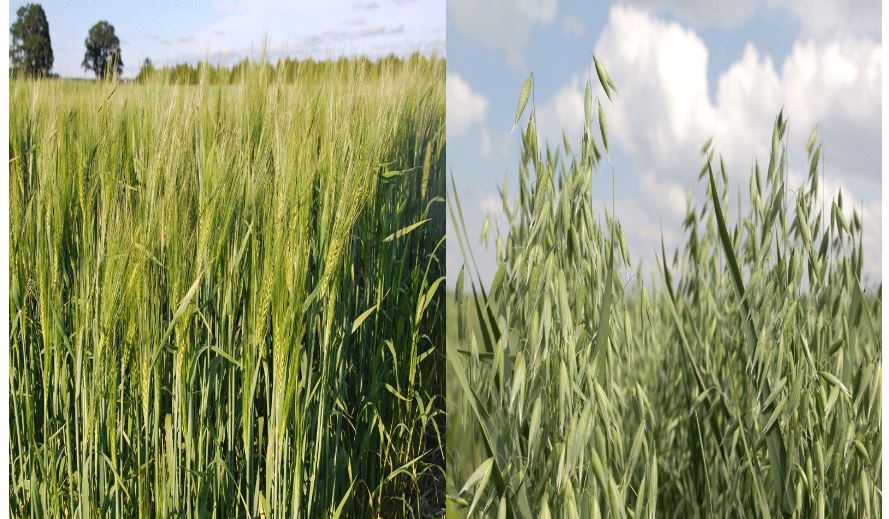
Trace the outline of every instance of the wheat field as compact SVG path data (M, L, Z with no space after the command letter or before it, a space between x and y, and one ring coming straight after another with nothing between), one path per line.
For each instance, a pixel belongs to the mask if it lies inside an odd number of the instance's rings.
M10 512L13 517L361 517L427 516L443 508L444 346L444 59L413 58L242 66L236 78L222 83L205 74L192 85L175 84L162 76L142 83L15 79L10 86Z

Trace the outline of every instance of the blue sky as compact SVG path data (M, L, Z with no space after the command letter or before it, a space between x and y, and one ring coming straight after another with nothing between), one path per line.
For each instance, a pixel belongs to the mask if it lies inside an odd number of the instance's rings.
M332 0L323 2L272 0L233 0L132 2L103 0L66 1L42 0L41 4L47 15L55 58L54 71L64 76L87 77L81 66L84 52L84 41L91 26L103 18L113 25L121 42L125 76L134 76L146 56L156 64L191 62L206 58L213 62L228 64L244 57L256 56L265 41L272 58L281 55L323 57L358 54L374 57L391 53L402 55L415 51L444 54L445 41L445 0ZM15 20L15 11L27 1L13 0L9 8L10 23Z
M825 185L831 194L841 190L865 215L865 268L872 279L880 278L881 72L880 1L862 0L850 11L845 0L786 0L682 1L650 0L575 2L552 0L449 0L447 10L448 102L448 171L454 175L470 233L481 229L486 216L503 225L497 188L506 178L515 193L519 136L510 132L520 85L533 71L540 132L551 141L560 140L562 129L577 143L582 129L584 85L589 73L591 51L606 65L621 95L607 104L593 72L593 83L606 108L615 171L614 206L624 226L635 261L650 262L663 230L667 246L678 246L682 240L681 223L688 195L700 201L704 190L696 181L700 166L699 150L709 136L725 158L734 189L745 187L755 157L767 161L772 122L783 106L790 121L790 182L806 177L805 142L813 126L820 123L826 167ZM594 184L594 198L611 207L611 174L600 173ZM484 277L490 277L495 269L492 249L485 251L476 244ZM448 246L448 272L452 283L462 262L458 247ZM449 225L449 244L453 243L453 228Z

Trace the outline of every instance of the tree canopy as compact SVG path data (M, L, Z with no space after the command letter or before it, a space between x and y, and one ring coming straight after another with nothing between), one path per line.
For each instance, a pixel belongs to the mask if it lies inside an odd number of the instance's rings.
M87 70L93 71L99 79L109 74L121 74L123 67L119 39L116 35L114 27L106 21L102 20L95 24L90 30L85 42L86 50L82 66Z
M14 70L32 77L49 76L54 60L47 19L41 4L28 4L18 8L16 21L12 25L10 29L11 36L10 51L10 65Z
M151 79L155 72L155 69L151 59L146 57L144 60L136 78L136 82L145 82Z

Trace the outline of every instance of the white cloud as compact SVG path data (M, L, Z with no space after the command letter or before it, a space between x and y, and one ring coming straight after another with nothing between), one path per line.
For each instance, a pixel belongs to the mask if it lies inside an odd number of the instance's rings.
M864 205L861 209L862 213L863 236L862 245L865 264L863 266L864 276L869 276L871 281L882 282L881 266L882 268L881 252L882 224L882 211L880 199Z
M791 138L795 146L801 147L812 127L820 122L828 173L841 174L856 191L876 191L880 184L881 144L881 45L868 39L844 38L822 43L805 42L795 45L783 68L784 101L791 119Z
M493 144L491 135L489 130L487 126L483 126L481 130L480 152L483 158L491 158L493 151Z
M574 75L568 83L558 90L550 100L538 108L538 120L539 130L543 138L550 142L561 142L562 131L574 142L578 141L584 127L584 81L580 75Z
M880 216L879 192L881 164L881 66L880 43L866 38L843 35L826 40L807 39L796 42L780 68L752 44L748 44L741 58L718 77L715 97L708 88L708 49L700 36L676 23L663 21L633 7L615 6L595 48L620 91L612 106L602 94L595 75L593 81L606 109L610 141L628 154L639 173L642 210L661 213L667 225L678 225L685 208L685 192L695 188L701 164L700 147L712 135L715 149L724 156L730 176L736 181L747 180L755 158L767 164L772 124L781 108L790 121L788 147L790 167L807 168L804 145L814 124L821 124L827 179L842 179L843 189L864 208L866 264L879 272L880 222L868 220ZM583 123L583 100L585 74L574 76L539 109L541 131L550 141L559 137L563 128L574 141L580 134Z
M695 33L675 23L661 21L636 8L615 7L596 45L596 53L608 69L620 92L608 116L614 139L632 154L664 169L693 167L699 164L698 149L710 135L727 161L745 176L754 156L761 157L767 151L773 119L783 107L790 120L790 144L793 152L802 150L812 127L821 122L826 156L833 158L828 166L859 181L879 181L880 151L880 43L864 38L846 37L823 42L808 40L795 43L779 74L770 56L761 54L753 44L747 44L743 56L719 77L715 100L709 96L707 79L708 49ZM581 94L581 82L576 77L571 80L575 101ZM561 90L557 97L569 96Z
M641 188L642 192L660 211L674 220L677 220L684 216L686 211L686 193L680 183L666 178L661 178L652 172L642 173L641 180Z
M619 143L634 156L644 158L651 162L645 166L673 167L690 167L697 163L695 153L711 131L714 114L708 98L706 69L708 56L707 46L695 33L674 23L662 22L635 8L613 7L610 18L595 47L597 56L608 70L616 84L619 94L614 98L613 109L605 103L613 140Z
M555 17L557 8L557 4L556 0L518 0L510 3L515 9L522 13L530 19L545 24L552 22Z
M455 73L448 73L446 79L446 91L447 101L446 105L447 117L447 140L464 134L473 124L483 124L489 104L488 100L482 95L472 90L471 86L462 77Z
M477 38L486 48L505 52L509 65L518 70L524 70L526 65L523 53L529 34L535 25L548 25L555 19L557 8L557 0L449 0L447 4L448 15L460 31L469 36Z
M679 227L662 222L662 218L657 214L651 211L640 210L638 201L625 199L614 201L614 213L624 232L631 259L634 265L641 261L650 267L655 252L659 253L662 238L667 250L673 249L679 246L682 238ZM611 201L602 201L611 210Z
M585 29L584 26L580 20L570 15L562 16L562 27L565 32L570 35L575 37L579 37L583 35Z
M478 203L479 207L485 215L499 215L502 211L502 201L500 198L492 196L482 196Z
M758 0L630 0L631 4L654 11L669 12L689 22L699 25L733 26L742 23L753 14Z
M735 27L747 21L759 10L767 8L773 11L783 11L798 22L803 32L809 36L821 36L833 34L855 33L879 34L881 15L879 0L857 0L853 2L845 0L649 0L630 0L631 4L654 11L670 13L684 21L700 26Z
M344 55L362 55L377 57L390 54L407 55L416 52L428 54L443 54L446 16L444 1L438 0L434 6L411 3L383 3L376 0L333 0L318 3L283 0L216 0L212 5L212 23L183 36L177 40L156 38L168 49L165 56L152 56L159 65L204 60L229 65L243 58L257 58L263 48L267 49L267 56L273 60L281 56L328 58Z
M796 17L807 34L816 36L839 33L858 33L863 32L880 34L881 2L877 0L857 0L853 1L845 0L766 0L766 5L773 7L781 7L787 9Z

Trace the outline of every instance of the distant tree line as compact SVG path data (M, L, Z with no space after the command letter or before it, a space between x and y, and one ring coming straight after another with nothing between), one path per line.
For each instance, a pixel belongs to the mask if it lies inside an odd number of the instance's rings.
M206 62L199 62L195 64L184 63L156 68L149 58L144 61L135 80L138 83L155 83L185 85L194 85L202 83L213 84L238 84L250 69L263 69L267 77L292 83L297 77L304 79L316 75L324 75L329 77L330 73L340 71L344 74L352 74L356 72L372 76L378 75L384 70L406 66L412 63L428 59L417 52L406 58L401 58L394 55L375 60L364 57L342 57L336 60L319 61L311 59L300 60L289 58L283 58L274 63L266 61L252 61L244 59L231 66L217 65Z
M30 3L18 8L15 21L10 27L10 73L15 76L35 77L51 77L54 60L48 22L41 4ZM123 67L119 40L112 25L105 20L101 20L91 27L84 42L86 49L82 64L84 70L92 71L98 78L104 78L110 75L121 75Z

